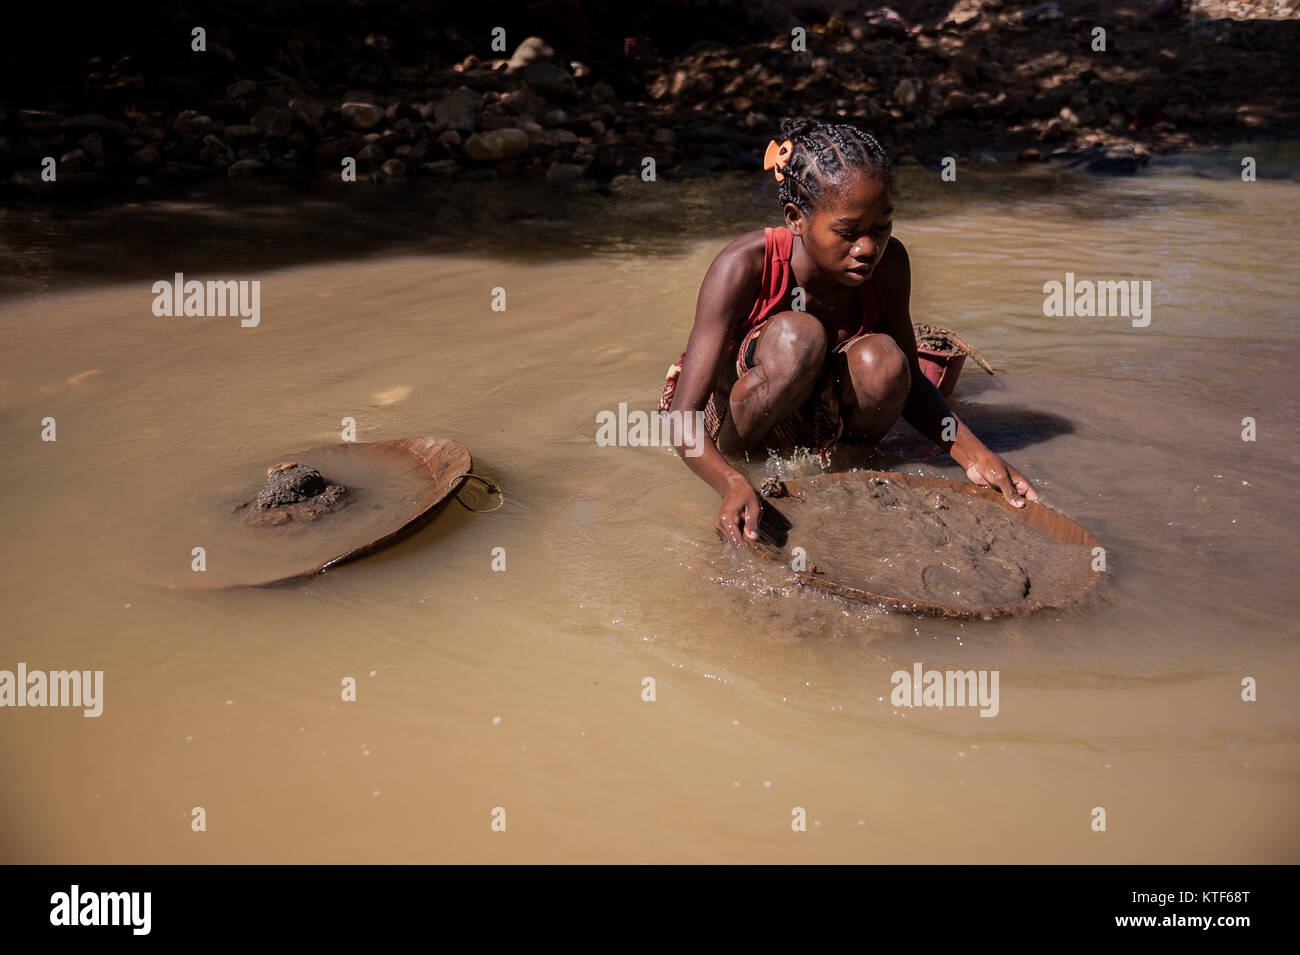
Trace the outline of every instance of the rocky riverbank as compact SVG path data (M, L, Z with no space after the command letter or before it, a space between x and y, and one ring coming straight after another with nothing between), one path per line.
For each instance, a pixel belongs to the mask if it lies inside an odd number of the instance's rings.
M9 195L73 195L219 178L280 180L287 183L340 182L351 164L358 180L535 178L555 181L633 175L681 176L757 166L782 114L806 114L855 123L873 132L897 159L934 163L944 156L1015 153L1027 160L1063 155L1102 171L1131 172L1147 153L1256 137L1295 137L1300 130L1300 89L1294 57L1300 22L1284 2L1271 4L1287 20L1211 18L1235 5L1203 3L1167 19L1133 14L1133 4L923 0L855 13L829 11L809 21L783 3L737 5L735 41L702 40L673 55L662 55L653 35L574 44L575 23L557 15L507 52L450 30L430 49L390 9L383 34L333 24L327 36L306 27L280 31L245 45L234 27L205 31L204 50L183 50L183 57L90 56L77 80L0 100L0 180Z

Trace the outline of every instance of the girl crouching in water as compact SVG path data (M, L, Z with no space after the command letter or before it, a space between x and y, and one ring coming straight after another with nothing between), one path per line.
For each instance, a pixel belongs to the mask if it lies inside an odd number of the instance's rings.
M754 487L724 459L764 443L781 448L810 447L824 457L846 433L869 445L885 437L900 416L949 454L975 484L994 487L1015 507L1039 499L1031 484L960 422L919 366L909 307L911 277L907 251L892 233L892 174L888 157L873 137L850 125L828 125L804 118L781 121L782 144L770 144L764 166L775 171L786 227L751 231L727 245L713 261L701 285L694 324L684 354L669 372L658 409L678 412L685 423L701 412L712 442L690 436L691 455L679 451L687 465L723 498L714 529L733 544L758 537L760 506ZM944 440L944 418L956 421L955 437ZM795 310L791 299L801 289L803 309Z

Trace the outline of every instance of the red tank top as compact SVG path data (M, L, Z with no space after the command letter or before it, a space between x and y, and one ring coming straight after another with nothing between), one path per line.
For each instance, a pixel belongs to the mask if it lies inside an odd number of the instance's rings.
M747 319L734 336L737 343L757 325L766 320L783 301L790 287L791 277L790 261L793 247L794 234L784 227L766 227L764 261L759 297ZM862 311L862 325L856 334L862 334L875 329L884 313L884 299L882 283L876 280L878 273L874 273L860 288Z

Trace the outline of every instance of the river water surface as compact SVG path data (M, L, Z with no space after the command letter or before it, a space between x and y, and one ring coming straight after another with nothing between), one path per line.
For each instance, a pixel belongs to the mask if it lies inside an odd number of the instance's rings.
M1106 179L989 163L964 165L955 184L921 168L901 169L895 231L912 255L914 320L953 326L982 349L999 376L967 366L953 404L971 427L1107 548L1104 585L1079 608L1006 620L951 622L888 614L796 590L713 537L716 497L666 449L598 447L597 413L650 407L689 330L700 280L719 247L739 232L777 222L774 193L759 173L706 182L528 187L476 182L456 194L352 192L340 198L193 196L73 210L0 212L7 291L0 299L0 426L5 452L0 669L103 669L104 715L36 708L0 709L0 859L7 862L1300 862L1300 587L1296 263L1300 154L1263 146L1152 167L1136 178ZM432 525L396 547L298 586L264 590L175 590L156 585L158 567L184 572L203 537L211 475L338 440L346 416L363 442L430 433L464 442L480 473L504 487L505 507L478 515L451 504ZM261 281L261 325L243 329L236 318L155 318L151 284L175 274ZM1075 278L1150 280L1154 302L1148 327L1120 318L1044 318L1043 283ZM890 675L914 666L999 671L999 709L894 707ZM961 477L902 424L878 456L838 452L832 463ZM1242 153L1259 156L1260 181L1239 181ZM343 678L357 680L357 702L340 699ZM41 441L43 418L57 420L57 441ZM1242 702L1243 679L1257 681L1257 702ZM506 289L506 311L492 311L493 288ZM206 832L191 829L193 808L206 810Z

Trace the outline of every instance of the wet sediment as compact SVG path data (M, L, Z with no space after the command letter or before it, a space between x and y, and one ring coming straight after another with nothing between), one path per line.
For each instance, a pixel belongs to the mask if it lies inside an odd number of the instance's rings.
M806 553L808 569L831 580L875 594L970 611L1014 605L1062 589L1062 583L1088 573L1088 550L1058 541L1027 524L1002 502L941 489L904 487L882 478L853 482L814 482L803 486L797 494L780 502L780 512L790 523L786 541L787 550L800 546Z
M295 462L285 462L268 468L266 485L257 495L254 501L241 504L239 509L246 510L245 521L252 525L282 525L293 520L312 521L345 507L350 501L345 485L329 483L317 470Z

